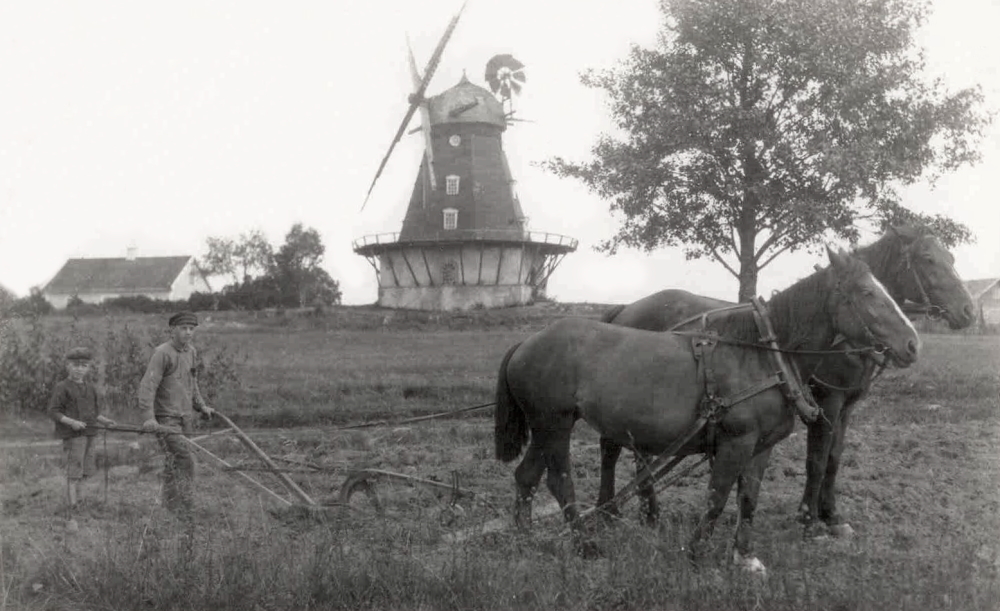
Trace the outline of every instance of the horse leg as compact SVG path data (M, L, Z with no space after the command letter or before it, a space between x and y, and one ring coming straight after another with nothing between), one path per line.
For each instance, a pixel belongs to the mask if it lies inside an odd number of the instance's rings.
M553 431L545 455L547 474L547 486L561 507L566 521L571 527L573 535L573 543L578 553L585 558L595 558L602 554L596 543L587 538L579 518L579 510L576 504L574 486L571 473L570 446L571 423L570 428L561 428Z
M710 477L706 509L702 515L689 541L689 559L694 562L704 555L708 539L713 533L716 521L723 511L730 492L738 476L752 456L755 439L730 439L721 443L717 448Z
M818 516L819 495L834 439L835 429L839 424L844 397L843 393L833 392L822 401L822 416L807 425L807 445L806 482L799 513L800 520L805 525L804 538L819 538L827 534L825 525L820 522Z
M646 525L652 527L657 524L659 516L659 511L654 484L656 483L650 478L640 485L637 492L639 500L640 510L640 514L643 518ZM636 478L640 477L643 472L644 468L653 458L649 455L636 451Z
M771 447L754 456L745 470L739 476L737 482L737 492L739 507L739 518L735 537L734 562L752 573L764 573L764 566L753 554L753 521L763 477L770 458Z
M547 486L560 505L567 523L575 528L579 526L577 522L579 511L576 505L574 487L570 470L570 440L571 428L552 431L545 453L545 465L547 469Z
M616 503L612 503L615 493L615 469L622 450L622 445L608 438L600 437L601 461L600 484L598 494L597 505L603 515L616 517L620 515L620 510Z
M850 537L853 533L853 529L838 513L836 507L836 491L835 484L842 454L845 446L847 427L851 406L845 406L835 429L835 436L827 463L825 476L819 494L819 519L826 523L832 533L836 536Z
M530 529L531 521L532 499L545 469L545 451L539 436L532 434L531 441L523 458L515 470L516 495L514 507L514 522L518 530L525 531Z

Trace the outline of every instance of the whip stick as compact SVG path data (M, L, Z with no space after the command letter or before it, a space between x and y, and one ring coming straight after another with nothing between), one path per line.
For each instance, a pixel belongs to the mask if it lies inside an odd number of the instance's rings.
M109 470L109 457L107 447L107 430L104 430L103 435L104 457L104 505L107 506L108 504Z

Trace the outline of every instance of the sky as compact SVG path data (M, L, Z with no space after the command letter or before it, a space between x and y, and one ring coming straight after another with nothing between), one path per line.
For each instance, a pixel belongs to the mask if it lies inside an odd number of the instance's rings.
M141 256L204 255L207 237L232 237L259 229L277 246L297 221L318 230L327 249L323 265L340 284L345 304L371 304L377 299L375 273L365 259L352 252L351 241L365 235L399 230L422 153L421 136L407 136L396 149L363 212L364 195L406 109L411 84L406 59L406 35L422 67L461 0L355 0L290 2L177 0L171 3L36 1L0 2L0 284L20 295L47 282L69 257L120 257L133 245ZM549 279L549 295L562 302L626 303L666 287L679 288L735 300L738 283L720 265L707 261L686 261L680 249L599 253L593 247L613 235L616 225L606 203L575 181L550 175L536 164L557 155L573 160L587 160L598 135L611 127L606 99L580 83L581 71L614 67L633 44L652 46L660 23L656 0L470 0L427 91L431 96L457 83L464 73L482 86L485 63L496 53L511 53L526 65L527 83L516 103L519 115L533 122L517 124L505 133L504 144L531 229L573 236L581 242ZM971 227L977 242L955 249L957 271L966 279L1000 276L1000 120L983 138L981 164L904 190L904 205L921 212L947 214ZM989 108L1000 109L1000 0L935 0L933 13L917 39L927 52L929 76L941 76L951 90L981 84ZM808 274L821 257L808 251L782 257L761 272L758 290L764 296Z

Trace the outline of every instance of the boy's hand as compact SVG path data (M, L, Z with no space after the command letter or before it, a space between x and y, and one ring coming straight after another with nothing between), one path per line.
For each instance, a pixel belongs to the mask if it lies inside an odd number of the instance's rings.
M106 426L114 426L118 423L112 419L106 417L102 415L103 416L98 416L98 421L102 424Z
M75 431L80 431L86 428L86 424L81 421L67 417L62 421Z
M214 409L204 404L201 408L202 419L210 419L215 413Z
M159 423L155 419L154 417L143 422L142 427L142 431L149 433L157 432L160 427Z

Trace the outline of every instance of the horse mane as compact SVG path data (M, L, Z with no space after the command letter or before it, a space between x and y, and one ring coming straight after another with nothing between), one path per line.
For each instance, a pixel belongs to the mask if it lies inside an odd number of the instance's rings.
M891 227L873 243L856 248L851 254L866 263L877 278L888 279L900 277L907 259L903 251L924 236L931 235L928 229L922 226L909 224L896 227ZM891 283L883 282L892 297L898 301L901 296L899 290Z
M626 305L624 304L618 304L607 311L599 318L600 322L608 323L612 323L619 313L620 313L625 309Z
M830 327L830 314L827 309L827 302L831 291L835 289L832 276L834 272L828 268L813 273L774 295L767 305L771 322L777 335L779 345L786 349L799 349L816 340L816 330ZM760 333L753 315L753 310L737 311L710 322L710 326L723 336L746 342L760 342ZM863 261L849 256L849 267L843 272L844 278L852 278L869 270Z

